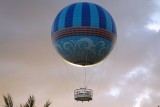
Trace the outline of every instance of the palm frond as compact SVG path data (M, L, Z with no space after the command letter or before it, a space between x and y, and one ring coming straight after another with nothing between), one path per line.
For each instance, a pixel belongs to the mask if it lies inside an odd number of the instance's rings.
M35 100L34 96L30 96L28 99L28 100L24 106L25 107L34 107L35 105Z
M52 102L48 101L44 104L44 107L49 107L51 103Z
M7 107L13 107L13 102L12 97L8 94L7 96L3 96L3 97L5 104L4 106Z
M24 107L21 103L20 106L20 107Z
M24 105L22 104L20 104L20 107L35 107L35 97L34 96L30 96L27 101ZM12 97L8 94L7 96L3 96L4 101L5 103L4 107L13 107L13 101ZM49 107L51 104L52 103L48 100L44 105L44 107Z

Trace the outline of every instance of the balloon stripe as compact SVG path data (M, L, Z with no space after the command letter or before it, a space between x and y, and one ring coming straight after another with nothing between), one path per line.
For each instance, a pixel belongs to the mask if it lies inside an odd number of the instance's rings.
M88 3L83 3L82 8L82 26L90 26L90 8Z
M103 9L104 15L105 13L106 23L106 29L110 31L112 31L113 27L112 19L111 16L107 10Z
M64 28L65 28L65 17L68 10L68 7L67 7L63 9L59 18L58 26L58 30L60 30Z
M91 17L90 15L91 19L91 27L95 27L99 28L99 16L98 11L95 5L96 4L88 4L90 5L90 9Z
M76 4L72 4L74 5L71 5L68 9L65 19L65 28L68 27L72 27L73 25L72 21L73 23L73 12Z
M82 20L82 3L77 3L79 4L76 4L73 14L73 26L81 26Z
M112 26L112 32L116 33L115 34L115 36L117 36L116 27L115 22L114 24L113 18L111 18L112 22L111 20L112 24L113 28Z
M51 29L55 29L52 31L56 32L58 30L58 26L59 18L61 14L62 10L57 16L54 22L54 28Z
M104 13L101 7L97 5L96 5L99 15L99 27L105 29L106 29L106 18Z

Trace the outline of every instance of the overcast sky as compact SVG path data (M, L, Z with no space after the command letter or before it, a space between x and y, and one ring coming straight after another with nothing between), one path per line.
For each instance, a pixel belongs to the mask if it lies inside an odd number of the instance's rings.
M83 103L74 101L73 93L74 89L82 87L84 79L84 68L78 68L63 62L54 49L51 42L51 26L54 19L60 10L66 6L75 2L86 0L0 0L0 96L5 95L9 92L14 99L14 102L17 107L20 103L24 103L30 95L34 95L36 98L36 106L43 106L46 100L52 100L52 107L131 107L157 107L160 103L160 28L160 0L87 0L86 1L95 3L107 9L114 18L117 28L117 42L113 50L110 54L104 61L97 65L89 68L87 68L87 80L88 88L91 88L94 92L93 101ZM4 106L3 98L0 97L0 106Z

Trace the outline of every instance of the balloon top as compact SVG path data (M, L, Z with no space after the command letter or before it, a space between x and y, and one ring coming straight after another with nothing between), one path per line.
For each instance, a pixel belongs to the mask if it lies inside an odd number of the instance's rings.
M114 21L112 17L107 10L100 6L96 4L85 2L79 2L70 5L61 10L57 16L56 17L52 26L52 33L53 33L60 30L71 27L86 26L97 28L101 28L109 31L115 34L116 36L116 29Z

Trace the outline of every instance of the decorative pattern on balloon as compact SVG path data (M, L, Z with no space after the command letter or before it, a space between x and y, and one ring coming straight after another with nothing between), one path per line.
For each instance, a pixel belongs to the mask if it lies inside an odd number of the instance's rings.
M70 36L72 37L67 37L60 39L56 41L55 42L55 46L61 56L67 61L71 63L85 66L90 65L96 64L97 63L104 59L112 49L113 45L111 41L106 39L100 38L102 37L88 36Z

